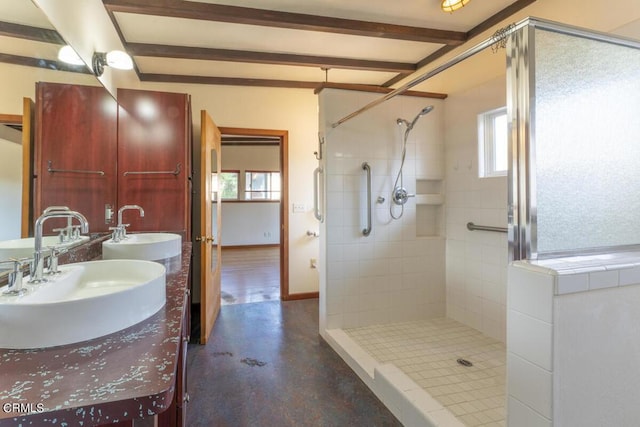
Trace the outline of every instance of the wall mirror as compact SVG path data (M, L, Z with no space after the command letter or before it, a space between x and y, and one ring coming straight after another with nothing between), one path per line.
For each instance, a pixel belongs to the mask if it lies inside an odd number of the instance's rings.
M23 149L20 136L22 129L20 123L16 123L16 119L23 114L23 99L28 98L35 101L35 86L37 81L60 83L66 83L89 86L102 86L93 74L84 66L67 66L57 60L58 51L65 43L41 10L30 1L0 3L0 78L6 83L0 96L0 159L3 159L0 168L0 194L2 210L0 217L0 241L21 238L21 220L22 188L22 160Z

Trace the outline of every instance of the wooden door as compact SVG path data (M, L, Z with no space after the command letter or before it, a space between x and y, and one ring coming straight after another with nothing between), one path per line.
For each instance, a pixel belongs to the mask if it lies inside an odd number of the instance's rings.
M200 306L201 332L200 343L205 344L210 334L220 309L221 299L221 251L220 240L221 218L221 202L218 194L213 201L212 173L221 171L221 133L206 111L202 109L201 114L201 198L200 236L195 240L199 240L201 247L201 285ZM216 209L217 224L215 234L213 236L212 223L212 209Z

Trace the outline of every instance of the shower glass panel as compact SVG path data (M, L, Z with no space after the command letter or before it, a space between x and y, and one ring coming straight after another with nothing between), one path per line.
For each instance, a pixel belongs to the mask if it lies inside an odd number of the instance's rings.
M637 68L640 63L640 44L594 33L549 30L538 27L534 29L532 66L529 70L530 143L528 149L529 172L528 219L530 242L528 256L532 258L582 253L600 249L640 244L640 119L640 75Z

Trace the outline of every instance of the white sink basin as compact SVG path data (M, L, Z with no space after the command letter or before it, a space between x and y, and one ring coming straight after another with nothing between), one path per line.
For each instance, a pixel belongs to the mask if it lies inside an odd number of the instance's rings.
M49 282L37 286L25 285L29 292L21 296L0 296L0 348L25 349L57 346L75 343L103 336L131 326L149 317L158 311L166 303L166 271L163 265L155 262L135 260L111 260L86 262L60 266L62 273L52 278L48 276Z
M0 261L12 258L18 258L33 257L34 253L34 237L1 241L0 242ZM87 242L90 238L87 236L82 236L78 239L73 241L63 243L59 243L59 236L44 236L42 243L43 248L50 246L64 247L68 248Z
M181 235L170 233L141 233L127 235L126 239L116 243L111 239L103 242L102 248L103 252L102 255L103 259L133 259L155 261L174 257L181 254L182 240Z

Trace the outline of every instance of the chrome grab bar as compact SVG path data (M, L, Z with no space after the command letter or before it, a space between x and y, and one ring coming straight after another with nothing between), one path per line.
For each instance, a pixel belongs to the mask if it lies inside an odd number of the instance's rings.
M319 201L319 176L323 171L322 167L317 167L314 171L314 215L318 221L323 222L323 216L320 212Z
M366 171L367 175L367 228L363 229L361 233L365 236L369 236L371 232L372 228L372 204L371 199L372 195L371 174L371 169L370 165L365 161L362 165L362 169Z
M489 231L494 232L507 233L508 231L509 230L505 227L485 226L480 225L476 225L472 222L468 222L466 226L468 230L473 231Z
M52 166L52 162L50 159L48 162L48 166L47 171L50 173L71 173L92 174L97 174L102 176L106 175L104 171L79 170L63 169L54 169Z
M181 168L181 163L177 163L176 168L174 171L127 171L123 173L123 176L132 175L141 175L162 174L171 174L176 176L180 174Z

